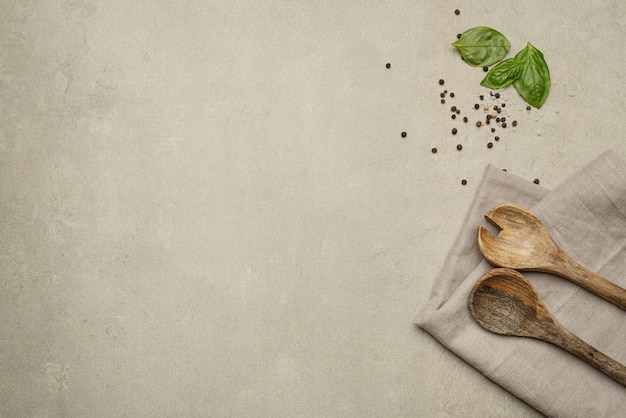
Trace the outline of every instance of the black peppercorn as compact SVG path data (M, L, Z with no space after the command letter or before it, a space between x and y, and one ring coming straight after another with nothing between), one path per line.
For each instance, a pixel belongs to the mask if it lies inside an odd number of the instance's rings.
M463 179L462 179L461 183L462 185L466 185L467 184L467 180Z
M491 142L490 141L487 145L488 148L492 148L493 147L493 143Z
M484 95L480 95L479 98L480 100L484 100Z
M446 94L443 92L441 94L440 92L440 97L443 98L444 98Z
M516 127L518 122L516 121L518 120L515 120L512 122L512 126L515 127Z
M534 179L534 184L539 184L540 180L539 182L539 179Z
M476 124L477 127L480 127L482 125L481 121L477 121Z
M531 106L527 106L526 109L528 111L532 110L531 109Z
M489 70L490 69L486 66L484 66L483 69L484 72L488 72Z
M452 132L453 135L456 135L457 131L456 127L455 129L454 127L451 132Z
M450 112L456 112L457 109L456 106L452 106L450 110L452 111Z
M443 85L444 84L444 80L442 79L440 79L439 82L440 85Z
M437 153L437 148L432 148L431 151L433 154L436 153Z
M480 105L479 107L479 104L475 104L474 107L475 109L479 109Z
M461 10L457 9L454 11L455 15L460 15L460 11Z
M494 133L496 129L495 128L491 128L491 132Z
M458 151L459 149L459 151L463 149L461 148L463 148L461 144L458 144L456 147Z
M466 117L464 117L463 120L463 122L467 123L468 122L468 118Z
M445 104L445 99L442 98L441 101L442 104Z
M407 135L407 133L403 131L402 133L401 131L401 137L405 138Z
M458 34L457 35L457 39L460 39L462 36L462 34L460 33Z
M455 97L455 94L452 92L450 92L450 97L453 98Z
M507 124L506 123L502 123L501 126L502 128L506 128L507 126Z
M495 141L499 141L500 139L500 137L499 136L495 136L494 139Z
M387 62L386 67L388 70L391 66L391 64L389 63L388 64Z
M454 114L452 114L451 117L452 119L456 119L456 113Z
M500 98L500 93L496 93L495 96L496 98Z

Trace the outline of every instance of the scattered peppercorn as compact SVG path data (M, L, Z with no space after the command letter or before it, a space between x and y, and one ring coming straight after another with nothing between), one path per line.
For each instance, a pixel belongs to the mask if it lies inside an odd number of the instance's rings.
M484 100L484 95L480 95L479 98L480 100Z
M462 150L462 146L463 145L459 144L456 146L457 150L460 150L458 151Z
M452 91L450 94L450 97L454 98L455 96L455 95Z
M456 112L457 115L461 113L460 109L457 109Z
M460 11L461 10L457 9L454 11L455 15L460 15Z
M507 126L507 124L506 123L502 123L501 126L502 128L506 128Z
M501 122L506 122L506 117L501 117Z
M482 125L481 121L477 121L476 124L477 127L480 127Z
M501 122L501 118L497 117L496 119L496 123L497 123Z
M462 185L466 185L467 184L467 180L463 179L462 179L461 183Z
M532 110L531 109L531 106L527 106L526 109L528 111Z
M463 122L467 123L468 122L468 118L466 117L464 117L463 120Z
M490 141L487 145L488 148L492 148L493 147L493 143L491 142Z
M403 131L402 133L401 131L401 137L405 138L407 135L407 133Z
M491 128L491 132L494 133L496 129L495 128Z
M456 112L457 109L456 106L452 106L450 110L452 111L450 112Z
M391 64L389 63L388 64L387 62L386 67L388 70L391 66Z
M486 66L484 66L483 69L484 72L488 72L489 70L490 69Z
M436 153L437 153L437 148L432 148L431 151L433 154Z
M479 109L480 105L479 107L479 104L475 104L474 107L475 109Z
M440 92L440 97L443 98L447 95L443 92L441 94Z
M455 128L453 128L451 132L452 132L453 135L456 135L457 133L457 129Z
M442 79L440 79L439 82L440 85L443 85L444 84L444 80Z
M495 141L499 141L500 139L500 137L499 136L495 136L494 139Z
M539 182L539 179L534 179L534 184L539 184L540 180Z
M456 119L456 113L454 114L452 114L451 117L452 119Z
M457 39L460 39L462 36L462 34L460 33L458 34L457 35Z
M515 120L512 122L512 126L515 127L516 127L518 122L516 121L518 120Z
M502 102L501 107L506 107L506 105L507 104L503 103Z
M442 98L441 101L442 104L445 104L445 99Z

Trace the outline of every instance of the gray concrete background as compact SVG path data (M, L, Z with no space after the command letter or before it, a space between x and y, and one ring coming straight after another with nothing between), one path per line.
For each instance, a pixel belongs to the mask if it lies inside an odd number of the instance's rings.
M623 28L626 4L618 1L366 1L34 1L4 1L0 8L0 417L536 417L538 413L483 377L411 323L426 302L433 282L460 228L488 162L552 188L609 148L626 158L623 129L626 44ZM450 45L457 33L482 24L501 30L512 42L511 56L530 41L546 55L554 84L544 108L527 114L515 90L505 89L510 116L519 120L518 128L506 132L493 149L487 149L488 131L465 127L452 139L450 112L439 103L439 77L457 94L458 104L469 112L485 73L462 63Z

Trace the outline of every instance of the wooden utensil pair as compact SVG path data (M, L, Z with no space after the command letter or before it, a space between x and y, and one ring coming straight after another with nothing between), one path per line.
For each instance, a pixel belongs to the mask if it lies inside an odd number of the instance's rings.
M478 245L484 257L492 264L499 267L482 276L472 289L469 302L471 314L483 328L499 334L531 337L549 342L566 350L592 365L626 386L626 367L587 344L556 321L545 306L532 286L517 270L539 271L553 273L569 280L626 310L626 290L583 267L559 248L543 224L532 211L519 205L505 204L491 209L485 216L488 221L501 230L497 236L481 226L478 233Z

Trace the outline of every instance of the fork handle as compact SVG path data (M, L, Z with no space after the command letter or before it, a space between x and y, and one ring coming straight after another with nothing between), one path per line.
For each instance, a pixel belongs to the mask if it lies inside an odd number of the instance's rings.
M549 271L569 280L625 310L626 310L626 289L621 287L599 275L591 271L574 260L562 251L561 251L554 256Z

